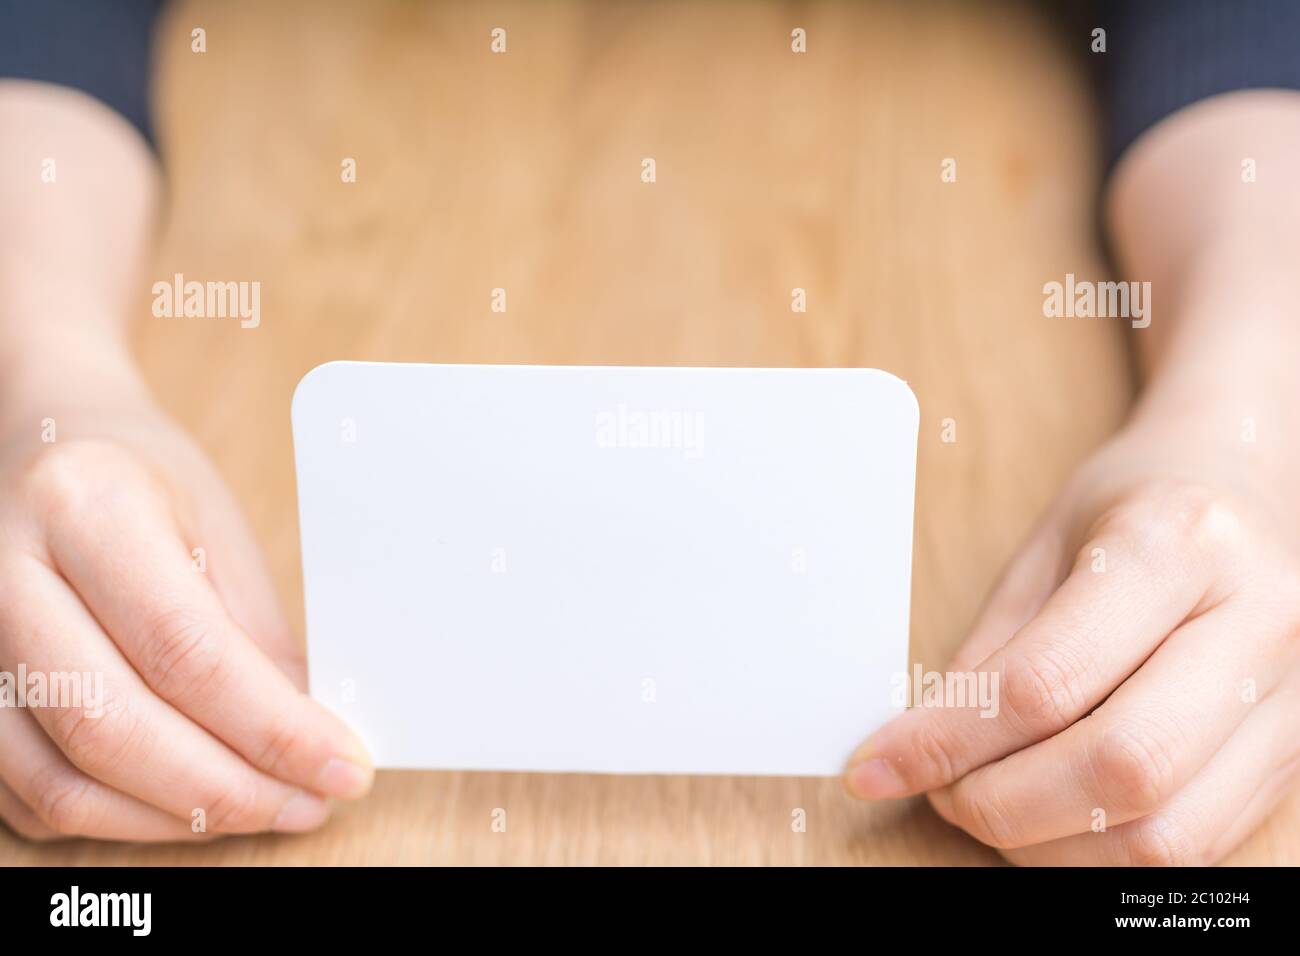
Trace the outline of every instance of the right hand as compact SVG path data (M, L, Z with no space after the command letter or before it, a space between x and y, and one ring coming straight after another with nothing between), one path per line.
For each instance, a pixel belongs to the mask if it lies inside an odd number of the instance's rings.
M362 743L337 718L306 695L302 653L283 618L255 543L230 493L200 451L135 388L117 395L96 389L93 400L57 403L9 394L0 421L0 671L11 674L92 673L79 704L51 700L52 706L0 707L0 816L15 832L33 839L79 836L129 841L196 841L220 834L310 830L326 821L329 797L357 798L369 790L374 772ZM53 418L56 441L42 434L42 421ZM102 675L102 701L91 699Z

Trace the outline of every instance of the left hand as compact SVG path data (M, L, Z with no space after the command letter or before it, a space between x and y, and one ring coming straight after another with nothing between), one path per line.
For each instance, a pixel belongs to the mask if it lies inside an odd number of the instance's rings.
M911 709L871 736L851 761L844 780L853 793L870 799L925 793L939 815L1020 864L1205 864L1219 860L1259 824L1292 783L1300 766L1300 561L1289 535L1296 515L1276 513L1279 499L1243 485L1231 451L1166 423L1128 428L1078 471L1004 574L949 670L997 674L1000 703L995 717L982 718L977 707Z

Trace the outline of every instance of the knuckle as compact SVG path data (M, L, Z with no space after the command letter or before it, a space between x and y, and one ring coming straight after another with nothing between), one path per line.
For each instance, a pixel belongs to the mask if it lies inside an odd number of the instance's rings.
M1021 845L1014 814L1008 811L991 788L984 786L958 786L953 792L953 812L960 826L982 843L1000 849L1013 848Z
M43 447L28 460L22 470L19 482L28 499L36 503L47 516L55 520L63 518L75 520L90 508L96 495L121 472L125 456L117 447L108 442L81 439L60 442Z
M1193 844L1182 827L1165 814L1157 814L1134 823L1128 833L1126 848L1128 859L1134 866L1151 867L1164 867L1198 865L1203 857L1194 849Z
M87 832L87 824L90 819L92 790L89 780L74 771L55 765L40 772L32 782L33 810L38 820L54 834L64 836L77 836Z
M305 742L305 736L297 723L286 719L276 723L255 763L255 765L276 776L280 776L281 769L291 753L300 748Z
M919 759L916 765L904 760L898 768L905 781L914 788L928 789L941 782L950 782L958 779L958 760L947 737L927 723L916 729L912 738L913 751Z
M91 775L117 767L145 731L145 727L131 712L121 697L105 697L101 708L94 709L84 706L62 708L54 712L52 735L73 764Z
M1194 545L1207 552L1240 548L1246 536L1244 522L1235 504L1222 495L1199 490L1186 494L1178 501L1178 519L1187 539Z
M205 810L209 830L227 833L247 833L266 829L271 822L261 810L261 803L255 790L246 786L222 791L208 801Z
M1112 518L1113 522L1145 551L1176 547L1183 548L1191 547L1212 551L1235 548L1241 545L1245 534L1245 526L1236 504L1226 495L1214 488L1194 482L1168 479L1148 483L1140 488L1128 506L1119 510Z
M1157 567L1166 555L1186 549L1174 525L1160 510L1139 507L1128 509L1105 519L1078 557L1080 562L1097 549L1106 553L1108 566L1123 570Z
M149 627L142 671L147 682L162 699L173 702L183 698L193 699L218 690L217 679L222 670L228 644L219 629L211 627L200 614L182 609L165 612L158 616Z
M1171 791L1176 768L1167 748L1155 734L1140 728L1121 726L1109 730L1098 743L1094 757L1094 766L1102 792L1115 808L1127 813L1145 813L1155 809Z
M1079 668L1072 663L1068 654L1061 650L1041 649L1033 653L1018 656L1008 661L1005 674L1004 698L1006 706L1023 726L1034 731L1057 730L1071 723L1084 709L1079 697Z

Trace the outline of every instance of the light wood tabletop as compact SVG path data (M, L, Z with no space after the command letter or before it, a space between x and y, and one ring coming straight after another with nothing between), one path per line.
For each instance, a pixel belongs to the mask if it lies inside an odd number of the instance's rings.
M141 296L137 354L162 403L201 441L233 488L265 548L287 610L302 633L302 600L289 405L298 378L324 360L735 366L872 366L909 381L921 404L911 658L941 669L1006 559L1074 466L1121 422L1134 391L1123 329L1116 322L1045 320L1041 285L1051 277L1104 275L1095 215L1099 173L1091 89L1059 29L1032 6L954 3L791 4L209 3L174 6L160 36L156 94L169 193L162 239ZM997 864L998 854L938 820L922 799L871 807L848 798L837 780L384 772L368 800L342 808L318 834L229 839L205 846L28 845L0 832L0 864ZM258 280L262 287L262 325L151 318L147 286L177 273L202 280ZM1294 797L1230 859L1232 863L1300 861L1300 800ZM504 55L489 50L494 27L507 29ZM807 30L807 53L791 52L792 29ZM508 311L491 311L492 289L508 290ZM193 28L206 30L207 53L190 52ZM791 311L791 289L807 290L807 312ZM656 182L642 183L642 159L656 160ZM956 159L957 182L941 181L941 163ZM508 811L507 832L492 829L496 808ZM355 184L339 175L346 159L356 160ZM791 827L796 809L806 811L806 832Z

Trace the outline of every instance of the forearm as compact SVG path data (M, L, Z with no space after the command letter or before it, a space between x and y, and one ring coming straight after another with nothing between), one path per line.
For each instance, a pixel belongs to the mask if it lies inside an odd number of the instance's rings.
M133 371L127 335L131 317L145 305L145 269L155 225L161 183L155 160L139 134L117 114L85 94L55 86L24 81L0 80L0 174L0 299L0 422L32 400L58 404L93 402L104 389L143 391Z
M1300 472L1300 452L1293 437L1300 429L1300 389L1295 368L1300 352L1300 302L1294 285L1300 268L1300 189L1293 172L1300 164L1300 92L1252 91L1216 97L1183 111L1152 130L1130 150L1116 172L1107 201L1111 235L1126 278L1153 283L1151 327L1132 331L1144 385L1133 421L1139 427L1167 427L1217 450L1225 468L1251 490L1280 500L1291 496Z

